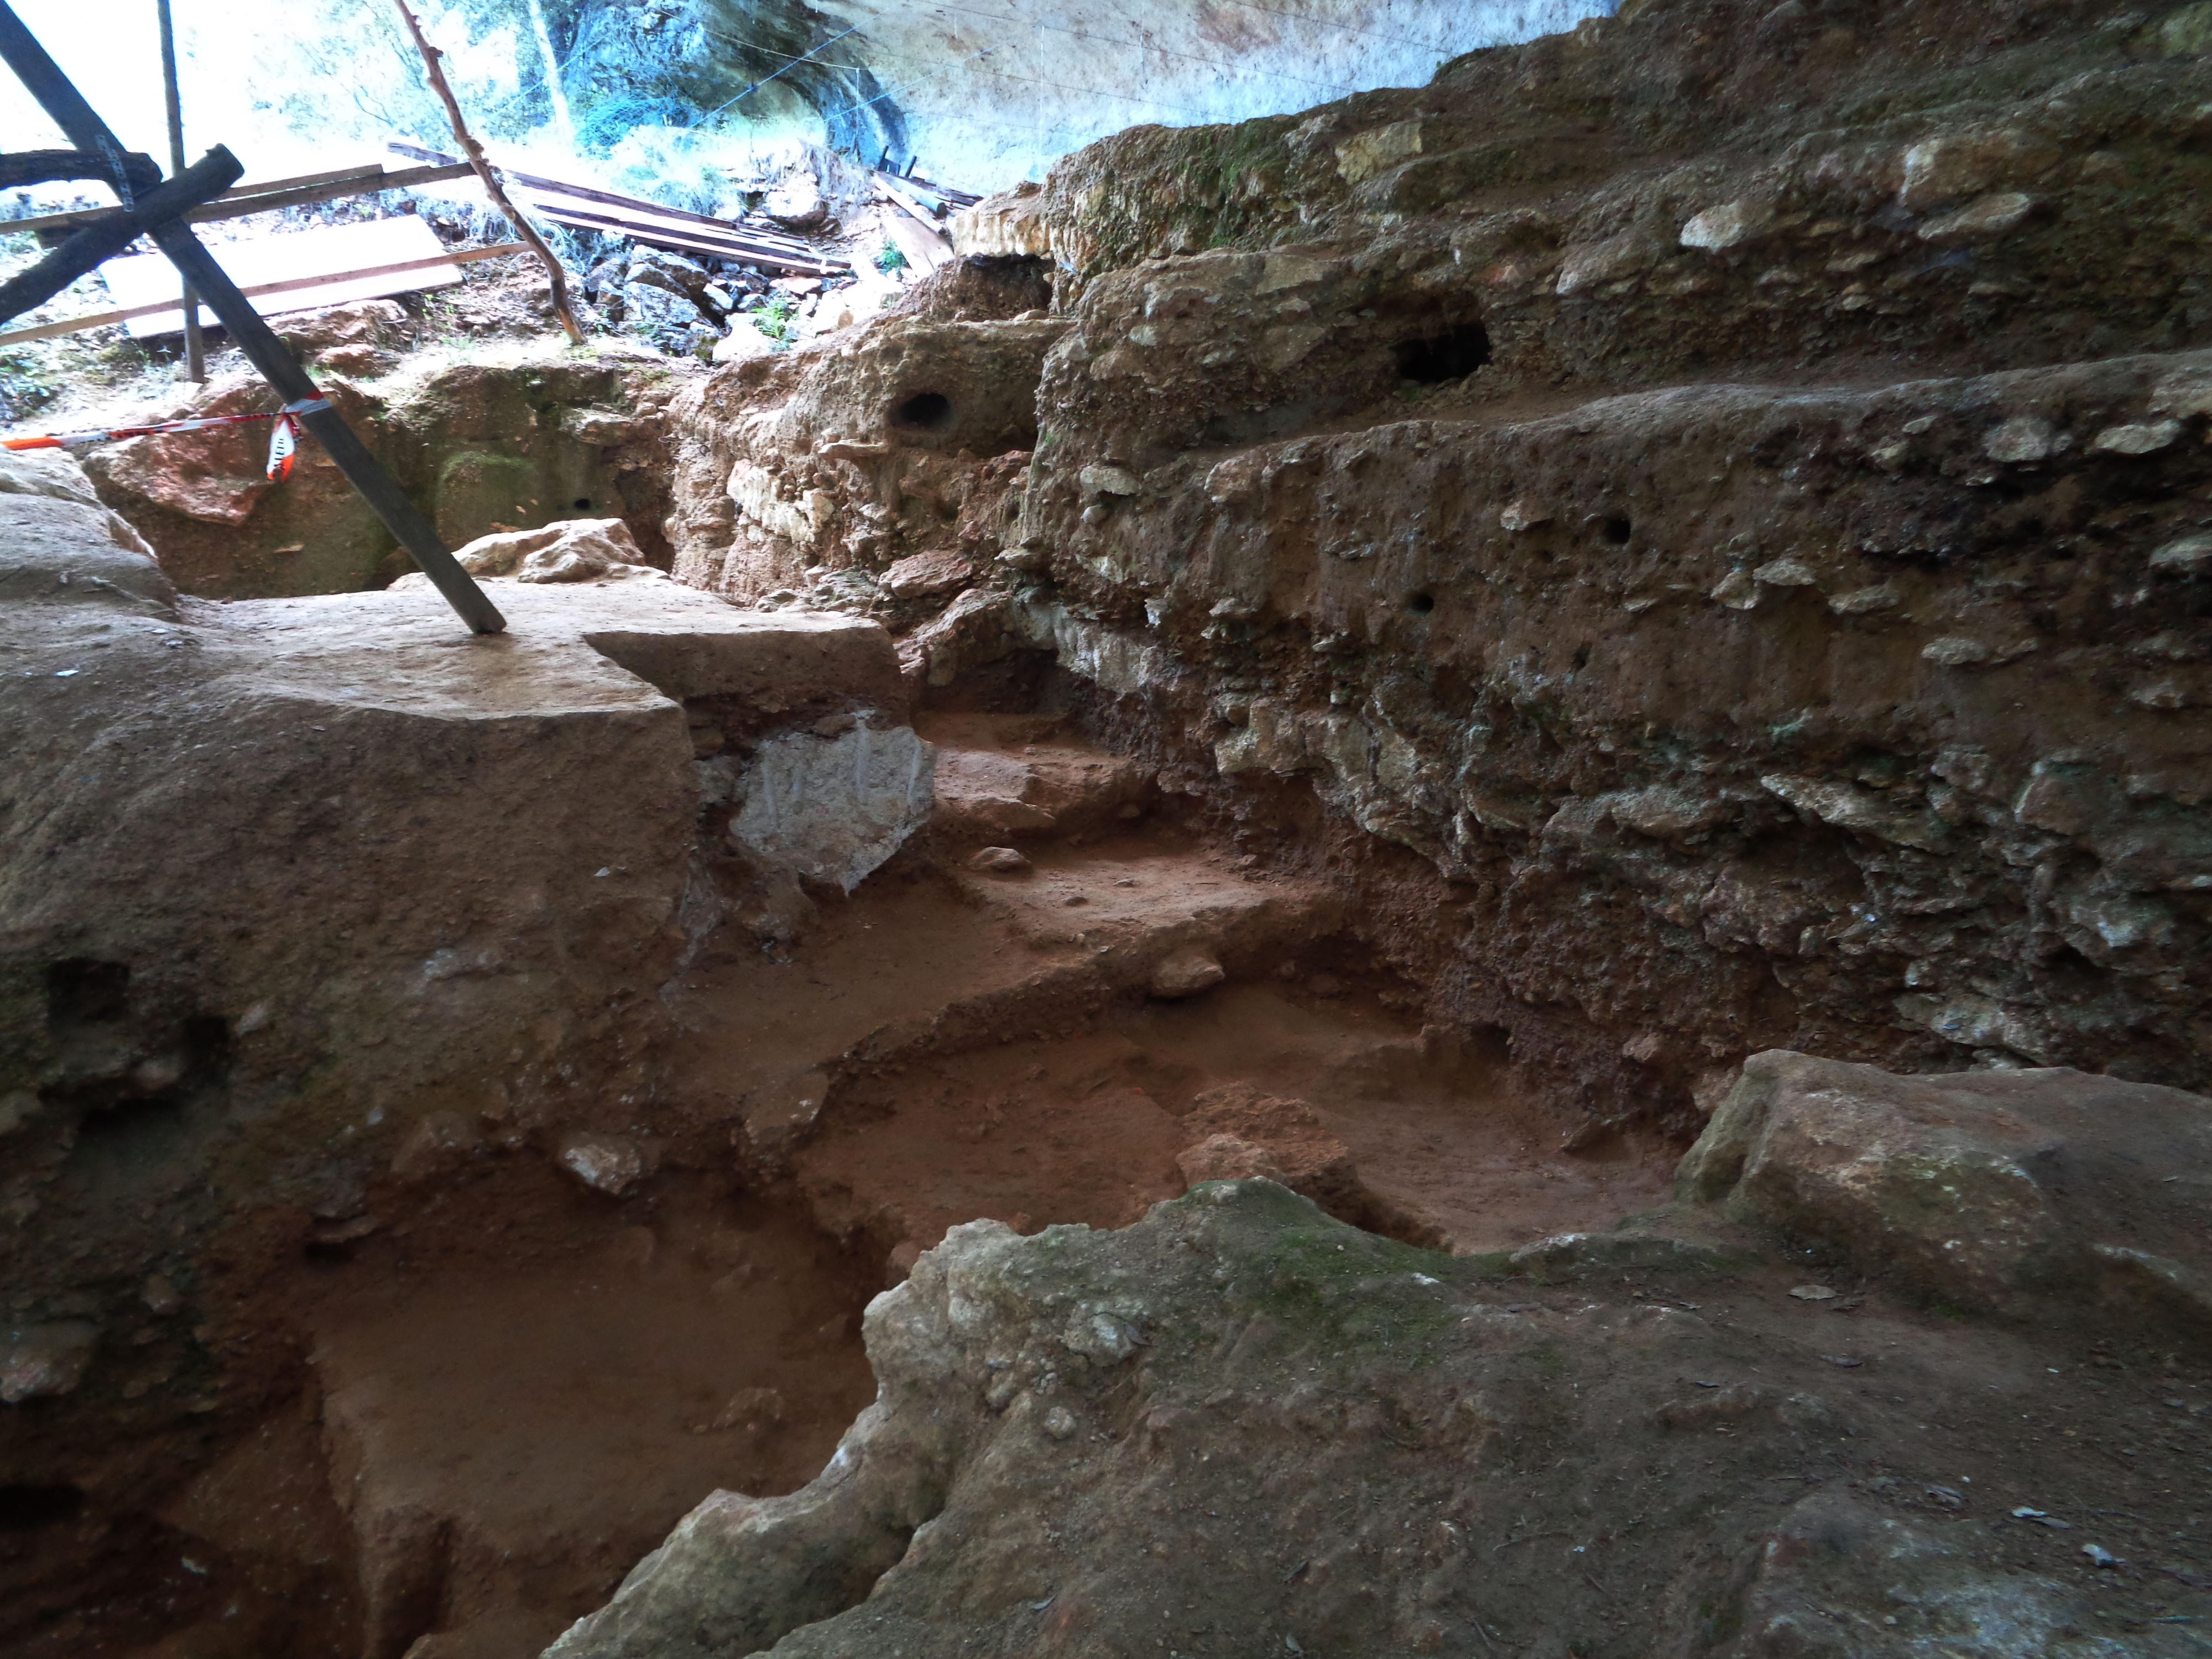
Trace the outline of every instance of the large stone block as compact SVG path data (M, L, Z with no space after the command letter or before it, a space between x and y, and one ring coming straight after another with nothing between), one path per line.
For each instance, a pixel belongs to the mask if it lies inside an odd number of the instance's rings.
M2212 1334L2212 1250L2207 1250L2198 1193L2212 1173L2212 1101L2174 1090L2057 1068L1913 1076L1775 1049L1753 1056L1678 1172L1683 1199L1722 1206L1729 1218L1814 1240L1847 1255L1867 1273L1899 1279L1951 1304L2028 1316L2100 1298L2144 1303L2203 1334Z

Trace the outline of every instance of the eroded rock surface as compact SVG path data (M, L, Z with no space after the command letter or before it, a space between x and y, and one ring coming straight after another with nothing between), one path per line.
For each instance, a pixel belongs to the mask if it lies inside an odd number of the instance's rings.
M1285 860L1305 858L1289 802L1316 795L1400 959L1452 1021L1498 1027L1573 1085L1595 1122L1659 1113L1692 1128L1717 1073L1774 1045L1909 1067L2032 1063L2201 1087L2212 1059L2200 1018L2209 885L2203 533L2212 318L2200 289L2206 61L2197 26L2096 4L1987 28L1966 11L1822 13L1682 0L1449 63L1431 83L1230 128L1132 130L976 210L961 233L976 254L1051 270L1053 307L946 325L890 317L839 344L723 374L685 402L673 536L679 576L744 599L798 592L884 617L916 686L933 695L1043 658L1091 688L1094 718ZM893 599L879 584L900 562L940 550L987 572L963 591Z
M549 1650L550 1659L688 1659L769 1650L789 1655L1297 1650L1384 1655L1471 1651L1752 1655L2168 1656L2190 1650L2185 1626L2137 1623L2110 1634L2075 1540L2004 1514L2020 1476L1990 1468L1986 1446L2015 1432L1993 1414L1958 1433L1941 1467L1974 1465L1966 1487L1935 1480L1926 1440L1817 1351L1832 1335L1724 1316L1712 1274L1655 1276L1565 1266L1549 1290L1344 1228L1269 1181L1212 1183L1115 1234L1065 1226L1025 1239L992 1222L957 1228L868 1310L866 1335L881 1391L817 1480L785 1498L715 1493L631 1573L617 1597ZM1978 1378L2001 1358L1951 1351Z

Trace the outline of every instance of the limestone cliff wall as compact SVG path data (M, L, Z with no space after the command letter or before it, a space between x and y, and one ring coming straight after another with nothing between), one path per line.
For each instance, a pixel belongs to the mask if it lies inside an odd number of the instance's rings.
M1558 38L1455 62L1431 85L1232 128L1126 134L1068 159L1042 190L983 204L995 253L1040 257L1056 284L1053 318L972 323L958 343L893 318L849 344L713 383L693 409L676 525L679 572L748 597L836 560L876 576L930 534L909 513L872 544L842 529L883 506L884 473L932 467L971 489L1011 428L970 448L902 429L904 401L969 372L1014 374L1038 347L1034 451L987 538L992 574L913 622L906 659L933 684L1012 649L1046 649L1098 686L1115 728L1182 762L1188 784L1261 840L1308 787L1330 811L1346 879L1367 882L1376 935L1436 986L1438 1016L1506 1026L1528 1052L1575 1070L1595 1114L1686 1109L1714 1069L1768 1044L1920 1066L2058 1063L2201 1086L2212 1063L2203 963L2212 884L2211 694L2212 313L2200 264L2212 167L2212 9L1911 8L1654 2ZM805 550L768 504L810 502Z

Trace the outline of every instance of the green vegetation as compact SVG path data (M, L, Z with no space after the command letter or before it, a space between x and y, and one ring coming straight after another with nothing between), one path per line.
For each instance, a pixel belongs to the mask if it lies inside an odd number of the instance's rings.
M894 244L886 240L873 256L873 262L880 272L888 273L908 269L908 260L902 252Z
M780 291L770 295L763 307L749 314L754 325L781 349L787 349L796 342L797 331L792 321L797 308L796 296Z

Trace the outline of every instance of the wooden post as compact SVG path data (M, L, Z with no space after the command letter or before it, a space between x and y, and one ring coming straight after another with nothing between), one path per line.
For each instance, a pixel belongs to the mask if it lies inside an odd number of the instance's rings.
M562 325L574 343L583 344L585 337L574 315L562 266L535 228L514 206L483 151L467 128L459 102L441 68L441 53L429 43L405 0L392 0L422 57L429 82L445 106L455 138L481 179L491 201L539 257L548 272L553 302Z
M179 91L176 62L171 0L156 0L172 176L183 173L185 167ZM204 343L197 295L188 283L184 287L182 297L187 380L204 384L206 379Z

